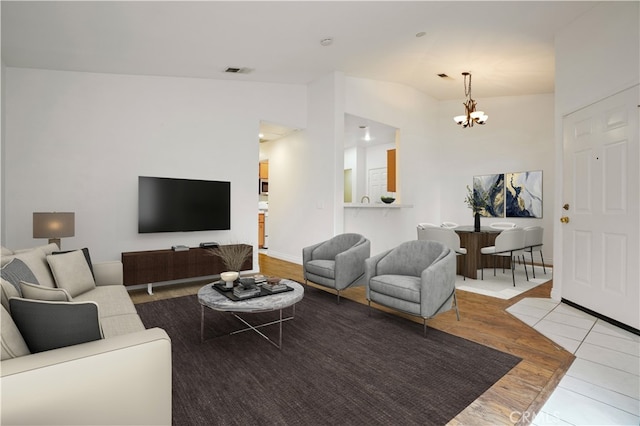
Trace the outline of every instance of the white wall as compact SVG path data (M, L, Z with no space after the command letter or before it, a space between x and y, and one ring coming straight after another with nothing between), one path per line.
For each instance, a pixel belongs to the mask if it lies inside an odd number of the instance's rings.
M557 176L557 182L555 194L556 205L560 206L563 202L563 180L562 176L563 146L562 125L563 117L577 110L623 90L638 84L640 80L640 2L601 2L568 26L556 36L555 45L556 60L555 91L555 149ZM554 239L555 267L552 297L559 300L562 296L562 226ZM557 208L554 214L554 222L558 223L562 210ZM640 166L640 159L637 159L636 167Z
M392 248L404 241L416 239L416 224L425 220L421 218L439 215L439 184L426 184L437 181L435 168L439 159L432 153L437 150L436 125L437 101L414 89L398 84L351 77L346 77L345 82L345 112L392 126L400 129L400 140L397 146L397 199L395 203L412 206L398 209L344 209L344 231L360 233L368 237L371 241L373 254Z
M343 76L339 73L331 73L311 83L308 87L308 125L306 129L273 142L269 149L270 176L269 213L269 255L275 257L298 263L302 263L302 248L331 237L337 233L336 228L341 226L342 218L336 216L336 209L341 211L343 200L343 170L344 156L342 142L344 127L343 94Z
M562 117L583 107L637 84L639 80L640 45L640 3L636 1L619 1L615 2L601 2L569 25L556 36L555 44L556 60L555 86L556 108L556 117Z
M7 68L4 112L6 116L5 151L3 173L7 183L2 205L6 210L6 246L14 248L29 247L47 242L32 239L32 211L74 211L76 215L76 237L62 239L63 248L89 247L95 260L119 259L122 251L168 248L175 244L196 245L203 241L244 242L257 246L257 224L258 130L260 120L285 123L302 128L306 126L306 86L207 80L66 72L12 68ZM146 234L137 234L137 179L139 175L175 177L231 181L232 190L231 231Z
M552 264L554 220L554 191L556 185L554 151L554 99L552 94L540 95L476 99L479 108L490 116L485 126L475 125L471 128L463 128L455 124L452 118L464 112L461 101L440 101L438 114L439 120L439 150L435 154L442 160L438 162L437 184L442 188L439 217L424 218L424 222L440 223L444 221L452 221L462 225L473 225L472 211L463 203L467 192L466 185L471 186L474 175L543 170L543 219L515 218L481 218L483 227L497 221L511 221L522 227L537 225L545 227L543 254L547 263Z

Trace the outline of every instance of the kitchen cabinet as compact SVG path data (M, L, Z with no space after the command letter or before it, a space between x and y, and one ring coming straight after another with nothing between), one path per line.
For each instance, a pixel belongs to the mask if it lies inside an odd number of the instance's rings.
M268 173L269 163L267 162L260 162L259 165L259 178L262 179L268 179Z
M258 227L259 231L258 240L258 244L259 248L263 248L264 247L265 239L265 214L263 213L259 213L258 218Z
M387 150L387 192L396 192L396 149Z

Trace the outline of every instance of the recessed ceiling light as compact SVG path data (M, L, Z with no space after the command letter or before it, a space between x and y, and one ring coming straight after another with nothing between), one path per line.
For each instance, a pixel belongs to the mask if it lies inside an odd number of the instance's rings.
M416 34L415 36L419 38L420 37L422 37L426 35L426 32L422 31L417 33Z
M333 39L331 38L325 38L320 41L320 44L323 46L329 46L333 43Z

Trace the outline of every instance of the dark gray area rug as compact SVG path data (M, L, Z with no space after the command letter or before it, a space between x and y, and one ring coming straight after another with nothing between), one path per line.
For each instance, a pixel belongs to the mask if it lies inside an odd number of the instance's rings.
M422 325L373 309L369 317L367 306L345 299L338 305L334 295L306 286L304 299L296 305L295 318L283 324L283 348L279 350L252 331L229 336L215 337L245 327L229 313L215 312L207 308L205 314L205 338L212 338L200 344L200 306L195 295L136 305L138 312L147 328L162 327L172 339L173 369L173 425L412 425L444 425L472 402L519 362L520 358L429 328L425 339ZM276 319L278 312L242 316L254 325ZM270 337L277 338L277 325L261 329Z

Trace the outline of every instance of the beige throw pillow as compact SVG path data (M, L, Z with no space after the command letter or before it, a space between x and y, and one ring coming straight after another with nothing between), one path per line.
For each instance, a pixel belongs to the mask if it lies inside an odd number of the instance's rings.
M14 358L30 354L30 352L21 334L8 311L2 306L0 306L1 314L0 322L1 328L1 337L0 341L1 351L1 358L2 360Z
M54 277L57 287L67 290L71 297L75 297L79 295L95 288L95 282L84 255L81 250L77 250L71 252L55 255L48 255L46 258Z
M14 297L21 297L20 293L14 285L2 278L0 279L1 291L1 302L2 306L10 312L9 298Z
M63 288L49 288L34 284L21 281L20 286L23 298L28 299L50 301L66 301L64 302L72 301L72 298L67 290Z
M46 254L41 248L35 248L30 250L12 255L3 259L20 259L31 271L35 277L38 284L48 287L55 287L55 282L45 258Z

